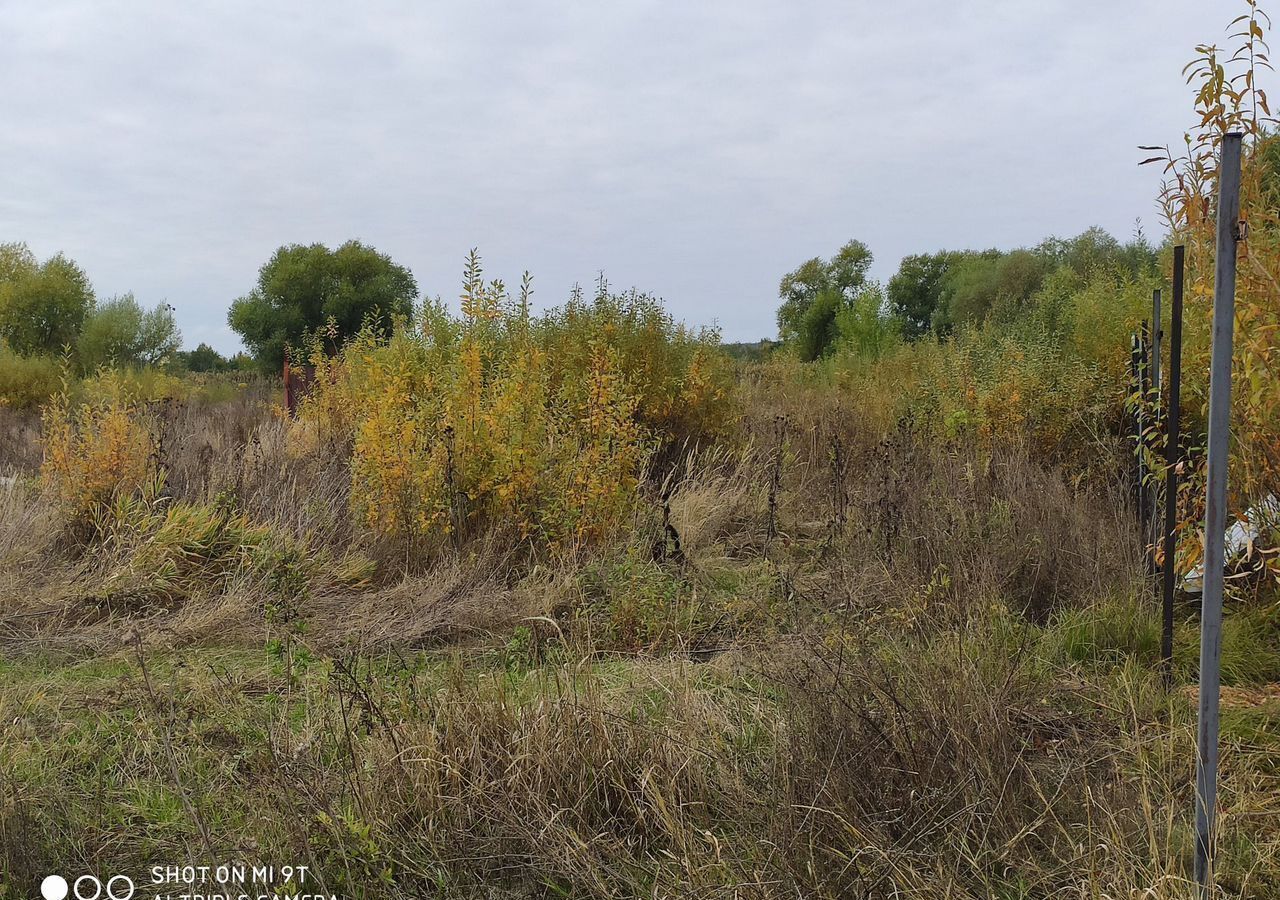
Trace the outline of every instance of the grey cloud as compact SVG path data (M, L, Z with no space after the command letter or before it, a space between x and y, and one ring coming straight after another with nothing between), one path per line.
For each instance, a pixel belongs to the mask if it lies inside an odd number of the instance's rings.
M614 284L654 290L686 321L721 323L728 338L750 339L772 333L777 279L799 261L857 236L873 247L877 277L888 277L903 254L945 247L1021 244L1099 224L1124 236L1139 215L1154 234L1156 173L1136 168L1135 144L1178 139L1191 105L1178 73L1197 41L1220 39L1229 11L1199 2L1075 2L525 3L192 3L53 2L0 4L0 74L11 88L0 97L1 145L0 240L27 240L40 255L63 249L86 266L103 296L132 289L143 302L174 302L188 342L235 349L224 314L276 245L361 237L412 267L425 291L453 298L466 249L479 245L491 271L512 281L528 267L543 305L562 301L571 285L604 268Z

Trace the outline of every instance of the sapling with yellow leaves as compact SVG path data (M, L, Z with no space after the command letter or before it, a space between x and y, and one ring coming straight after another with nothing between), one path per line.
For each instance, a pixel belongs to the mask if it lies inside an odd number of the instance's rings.
M673 322L654 299L637 293L610 294L602 281L594 301L585 302L577 291L566 306L535 317L530 309L531 283L527 273L515 299L500 280L484 280L480 258L473 252L467 260L458 318L429 300L410 321L399 322L389 335L371 324L334 355L316 340L311 353L317 372L314 390L301 406L301 420L339 446L350 447L353 513L372 538L396 541L410 555L455 546L478 532L498 528L530 547L565 551L606 538L630 519L638 499L638 489L656 450L695 443L722 435L731 420L730 371L713 330L691 331Z

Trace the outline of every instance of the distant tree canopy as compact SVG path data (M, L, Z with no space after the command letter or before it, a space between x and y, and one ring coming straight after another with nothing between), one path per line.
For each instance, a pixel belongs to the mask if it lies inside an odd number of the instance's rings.
M984 321L996 306L1015 307L1034 294L1053 267L1052 261L1031 251L1020 249L1005 253L991 251L964 254L950 266L932 316L932 330L940 335L950 334L957 326Z
M781 346L780 342L765 338L758 341L750 342L730 342L721 344L721 349L728 355L734 359L743 362L758 362L768 358Z
M333 319L341 338L356 334L367 320L386 326L394 316L408 316L419 293L411 272L371 247L352 240L331 251L322 244L284 246L261 268L255 289L233 302L228 317L229 324L241 337L261 366L269 370L278 370L283 363L286 347L300 345L307 334L312 333Z
M233 363L219 353L207 343L202 342L194 350L182 352L178 356L179 362L189 371L197 373L220 372L234 368Z
M60 355L65 349L74 349L73 359L86 373L102 366L140 366L156 364L176 353L181 342L172 307L165 303L146 311L130 293L97 304L86 273L74 262L59 252L41 264L24 243L0 243L0 337L12 351L24 357Z
M837 316L853 299L866 282L866 274L872 262L872 253L861 241L851 240L827 261L816 257L805 262L781 279L778 295L783 301L777 314L780 340L794 347L802 360L809 361L820 358L835 348L838 335Z
M1154 269L1157 253L1138 232L1130 242L1122 243L1100 228L1091 228L1071 239L1049 238L1030 248L948 251L905 256L885 288L867 278L873 255L863 242L849 241L832 259L811 258L783 277L778 290L782 302L777 314L781 343L802 360L812 361L846 349L862 356L877 356L899 340L915 341L927 336L945 338L958 329L988 322L1017 320L1043 291L1091 276L1097 269L1136 277Z
M154 365L176 354L181 345L181 336L175 321L172 307L163 303L150 310L144 310L131 293L96 304L85 320L76 347L82 370L91 371L103 366L133 366Z
M887 294L889 310L902 321L904 337L912 341L928 334L944 337L963 325L1012 316L1041 288L1051 274L1063 268L1083 277L1096 269L1106 267L1136 275L1155 266L1155 251L1140 234L1124 245L1101 228L1090 228L1073 239L1050 238L1031 248L1021 248L1010 251L950 251L906 256L889 282Z
M951 269L966 254L950 251L942 251L934 254L918 254L904 257L897 273L888 281L887 294L890 309L903 322L903 335L910 341L929 333L933 326L933 317L944 287L944 281Z
M74 342L94 303L94 295L85 272L71 260L59 253L40 264L24 243L0 244L0 336L18 354L56 353Z
M903 321L889 309L885 291L881 284L873 281L860 288L838 311L835 324L839 346L860 356L874 358L880 355L901 339L903 332Z

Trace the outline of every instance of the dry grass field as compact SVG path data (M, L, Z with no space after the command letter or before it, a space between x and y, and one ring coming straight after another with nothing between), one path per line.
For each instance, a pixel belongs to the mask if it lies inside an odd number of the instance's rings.
M228 318L253 355L226 360L208 345L181 352L171 307L144 310L130 295L97 305L84 272L60 253L41 262L24 244L0 244L0 900L27 900L50 874L131 877L147 897L238 896L217 883L154 884L154 866L289 866L278 895L374 898L865 898L869 900L1191 900L1200 609L1192 596L1177 597L1171 684L1160 673L1161 610L1137 500L1141 459L1156 480L1166 472L1159 427L1167 401L1130 379L1131 346L1158 289L1170 290L1173 245L1186 247L1186 312L1173 571L1184 576L1202 560L1218 144L1229 130L1245 133L1227 505L1235 518L1280 493L1280 144L1262 89L1265 14L1250 1L1232 28L1233 56L1204 44L1187 70L1196 112L1182 149L1158 155L1167 239L1119 241L1099 228L1014 249L908 255L888 286L869 280L871 249L856 239L782 277L778 342L723 346L718 331L685 327L646 293L575 289L565 306L532 312L528 275L514 293L468 256L459 308L419 296L413 274L367 244L281 246ZM1231 568L1224 626L1215 898L1280 899L1280 529L1268 524ZM282 360L311 379L298 408L286 411L278 376Z
M514 540L501 522L405 563L396 540L374 541L353 517L347 459L280 416L268 384L241 389L234 399L138 408L163 483L117 499L91 522L68 522L33 464L35 427L17 414L5 417L6 462L20 474L0 498L0 784L0 868L6 897L26 897L45 872L79 868L143 873L158 861L277 860L309 865L324 892L343 896L1188 897L1196 610L1180 607L1175 691L1164 692L1157 671L1159 616L1124 480L1080 482L1015 439L990 447L939 438L905 418L882 434L868 411L783 369L745 369L735 379L738 413L714 445L692 449L639 486L627 521L606 540L548 550ZM1264 897L1280 893L1280 702L1268 685L1280 680L1275 603L1255 598L1228 612L1220 874L1227 896Z

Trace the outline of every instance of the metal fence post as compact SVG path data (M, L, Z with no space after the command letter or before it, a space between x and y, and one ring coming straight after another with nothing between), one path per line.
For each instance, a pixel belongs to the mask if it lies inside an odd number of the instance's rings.
M1161 392L1161 355L1163 331L1161 321L1162 311L1160 290L1156 288L1153 292L1152 306L1153 310L1149 364L1151 426L1154 435L1160 431L1163 407ZM1149 513L1149 538L1151 567L1153 574L1157 571L1155 564L1155 553L1159 543L1160 525L1160 485L1153 470L1149 491L1150 506ZM1151 442L1154 447L1155 440L1154 436Z
M1150 544L1151 536L1151 514L1154 492L1150 481L1146 453L1149 423L1148 414L1148 403L1150 391L1150 371L1149 364L1150 328L1147 320L1142 320L1138 342L1138 396L1137 419L1139 466L1139 524L1145 551L1146 570L1148 575L1154 574L1154 555Z
M1139 521L1141 521L1143 509L1143 463L1141 451L1142 428L1140 403L1135 402L1132 409L1132 421L1134 444L1133 452L1134 458L1134 484L1135 498ZM1130 395L1137 398L1141 391L1140 368L1140 347L1138 335L1135 331L1131 336L1130 387Z
M1163 331L1162 324L1162 294L1160 289L1154 289L1153 294L1153 307L1151 351L1151 382L1153 393L1157 407L1160 403L1161 385L1161 360Z
M1218 197L1210 381L1204 568L1202 605L1196 795L1195 876L1204 898L1208 896L1213 881L1214 827L1217 783L1221 636L1224 568L1224 536L1226 514L1235 287L1240 195L1241 133L1223 135L1218 173Z
M1164 685L1167 691L1172 685L1175 571L1178 483L1177 467L1180 455L1180 382L1185 245L1177 245L1173 252L1173 288L1170 324L1169 359L1169 399L1166 415L1165 455L1166 475L1164 506L1162 628L1161 656Z
M1134 497L1140 520L1142 508L1142 496L1141 487L1143 478L1142 459L1140 451L1141 439L1141 430L1139 406L1135 403L1132 408L1132 423L1134 443L1133 456ZM1130 382L1130 396L1136 396L1140 390L1139 371L1139 346L1137 332L1132 332L1131 337Z

